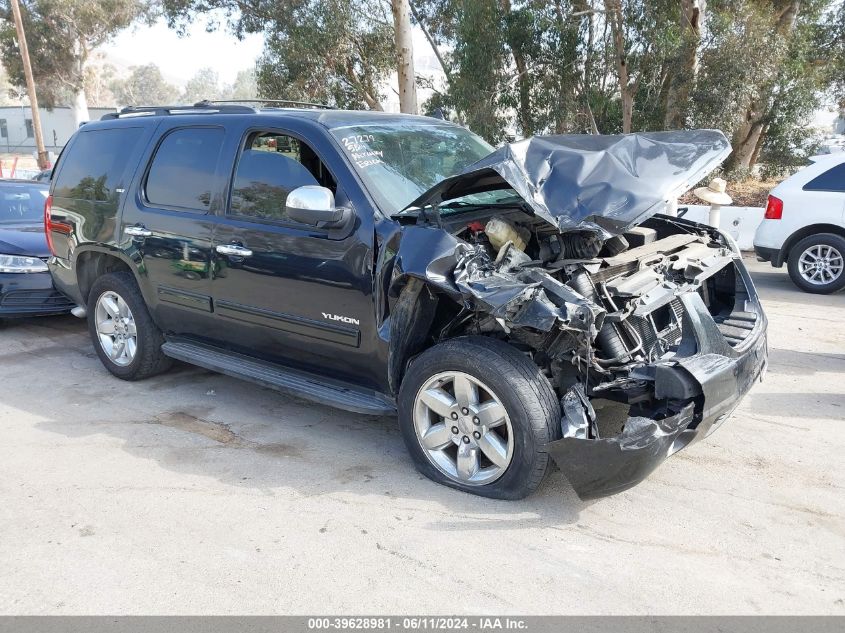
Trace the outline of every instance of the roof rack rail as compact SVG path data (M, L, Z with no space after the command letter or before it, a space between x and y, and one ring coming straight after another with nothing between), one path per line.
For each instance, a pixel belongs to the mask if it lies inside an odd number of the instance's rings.
M331 106L326 104L303 101L283 99L263 99L258 98L254 99L226 100L204 100L195 104L194 106L213 107L219 104L244 104L249 103L272 104L285 104L304 107L309 107L323 109L331 109Z
M258 112L256 108L243 105L229 104L223 104L217 105L206 100L192 105L141 106L126 106L117 112L104 114L100 120L104 120L142 116L164 116L173 114L212 113L228 114L237 113L250 113L254 114Z

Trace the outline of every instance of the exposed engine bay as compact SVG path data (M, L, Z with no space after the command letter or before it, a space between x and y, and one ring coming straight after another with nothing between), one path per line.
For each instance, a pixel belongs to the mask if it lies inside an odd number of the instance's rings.
M401 378L402 364L425 346L458 336L477 335L499 338L530 356L561 399L561 439L548 444L549 452L582 497L601 496L635 485L667 456L717 428L766 368L765 317L740 255L731 239L712 227L657 213L668 191L684 191L690 180L714 168L730 149L720 132L698 131L613 137L545 137L507 146L464 173L443 181L396 218L403 226L400 235L384 249L393 261L387 294L398 299L392 304L390 366L394 386ZM476 194L497 191L494 203L486 205Z
M656 386L656 368L680 354L685 341L683 295L697 294L729 344L738 346L753 329L757 314L746 309L747 290L733 262L736 255L726 238L711 228L660 215L621 235L602 240L591 231L562 233L517 208L504 212L498 209L439 218L441 229L406 226L406 230L451 236L447 268L453 268L449 280L461 297L462 308L437 333L440 340L460 335L475 334L498 337L526 351L547 376L562 400L564 437L599 438L620 433L629 417L663 418L677 413L696 395L693 387L676 389L675 393L664 393ZM596 415L597 407L613 414Z

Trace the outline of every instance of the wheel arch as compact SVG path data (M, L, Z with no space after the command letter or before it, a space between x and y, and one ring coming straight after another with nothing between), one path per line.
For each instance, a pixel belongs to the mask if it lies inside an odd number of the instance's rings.
M836 234L845 239L845 227L832 224L812 224L797 230L789 236L780 250L778 258L778 264L781 265L789 259L789 254L791 250L797 243L805 238L816 234L829 233Z
M390 290L399 297L391 305L388 356L388 383L392 394L397 394L410 360L445 339L443 333L449 330L455 318L468 308L435 284L417 277L408 277Z
M96 279L105 274L122 271L131 272L138 282L137 273L130 259L119 251L111 250L95 247L78 250L74 262L74 268L76 272L78 288L83 301L87 303L91 289Z

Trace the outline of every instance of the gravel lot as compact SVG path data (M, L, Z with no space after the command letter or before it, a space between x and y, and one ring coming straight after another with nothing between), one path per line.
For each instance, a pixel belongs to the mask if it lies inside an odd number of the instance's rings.
M613 498L581 503L558 472L532 497L519 503L483 500L435 485L415 473L393 419L342 413L189 366L138 384L113 379L95 357L83 322L70 317L26 320L0 326L0 613L10 614L526 613L616 613L845 614L845 294L817 298L797 291L783 272L749 260L770 320L770 370L732 418L715 434L669 460L643 484Z

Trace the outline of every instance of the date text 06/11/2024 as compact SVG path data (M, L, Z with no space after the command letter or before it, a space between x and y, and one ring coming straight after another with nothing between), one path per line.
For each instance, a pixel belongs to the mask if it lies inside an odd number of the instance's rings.
M461 630L489 631L508 630L524 630L528 627L526 621L520 618L504 617L479 617L469 618L465 617L423 616L409 616L400 618L380 617L320 617L308 619L308 630L335 630L410 631L425 630L438 631Z

